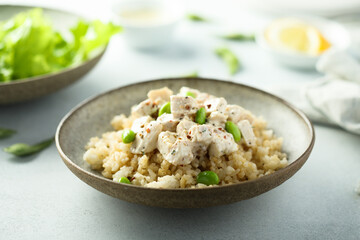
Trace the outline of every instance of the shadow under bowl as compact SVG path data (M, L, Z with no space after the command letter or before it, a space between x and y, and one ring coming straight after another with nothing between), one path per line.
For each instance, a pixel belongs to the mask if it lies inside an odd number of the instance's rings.
M115 89L86 100L69 112L59 124L56 134L56 145L60 155L64 162L71 171L84 182L98 190L111 196L130 202L152 206L172 208L193 208L206 207L227 204L255 197L278 186L295 174L301 168L308 158L312 150L315 139L313 126L304 114L283 100L263 91L247 86L235 83L217 80L196 78L175 78L171 79L163 79L133 84ZM149 90L168 86L176 93L183 85L218 96L224 97L228 103L237 104L249 110L257 116L263 116L268 123L268 128L273 129L276 135L283 138L283 151L288 154L289 166L257 179L229 185L215 187L192 189L158 189L118 183L104 177L99 172L92 170L88 164L83 161L84 147L91 137L98 136L107 131L111 131L110 121L114 116L122 113L129 114L130 107L138 103L146 98L146 94Z

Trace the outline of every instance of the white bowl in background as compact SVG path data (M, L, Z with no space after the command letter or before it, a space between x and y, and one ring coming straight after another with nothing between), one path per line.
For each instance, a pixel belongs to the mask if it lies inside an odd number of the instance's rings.
M268 25L256 34L256 41L260 47L264 49L271 57L281 64L292 68L303 69L314 69L318 60L321 55L316 56L312 56L305 54L289 51L278 49L272 46L268 41L265 36L265 31L269 25ZM331 46L328 50L335 48L339 50L345 50L349 48L351 42L349 34L347 30L340 24L334 21L329 20L324 18L309 16L293 16L285 18L298 19L303 21L309 25L313 26L319 30L326 40L330 42Z
M184 7L181 1L175 0L168 1L164 0L121 0L114 4L112 10L115 16L115 21L119 24L124 27L124 33L123 35L129 45L141 49L149 49L160 48L171 42L175 28L178 23L184 16Z

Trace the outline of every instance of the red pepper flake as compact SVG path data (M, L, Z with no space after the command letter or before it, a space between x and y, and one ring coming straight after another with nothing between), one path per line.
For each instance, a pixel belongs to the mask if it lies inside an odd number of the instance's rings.
M134 177L132 177L131 180L132 181L136 178Z
M180 138L179 136L179 140L182 140L181 136Z
M189 134L191 134L191 131L189 131Z
M191 136L189 135L186 136L188 137L186 138L191 139Z
M186 110L189 110L190 108L189 104L188 106L187 104L185 107Z
M150 129L148 127L146 130L147 133L150 133Z
M183 167L185 165L181 164L179 166Z
M226 136L224 136L224 139L226 139Z
M211 108L211 104L208 104L207 107L210 108Z
M147 107L149 104L150 106L150 102L146 102Z
M222 130L222 128L218 128L218 130Z

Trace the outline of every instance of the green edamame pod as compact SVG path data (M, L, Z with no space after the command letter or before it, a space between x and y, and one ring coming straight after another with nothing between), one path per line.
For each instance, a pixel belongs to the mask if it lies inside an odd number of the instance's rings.
M240 63L238 59L234 53L229 49L224 47L220 48L217 48L215 51L216 54L223 59L223 61L227 64L230 74L233 75L238 71L240 67Z
M208 21L207 19L201 16L194 14L188 14L187 17L189 20L196 22L204 22Z
M231 33L233 34L229 34L221 36L221 38L228 40L239 41L255 41L255 35L251 34L246 35L248 34L236 33Z
M21 156L19 157L30 155L39 152L44 149L51 145L54 140L54 138L50 138L52 139L49 139L34 145L30 145L22 143L20 143L14 144L4 149L5 152L12 154L16 156Z
M16 131L11 129L0 128L0 139L6 138L11 136L16 133Z

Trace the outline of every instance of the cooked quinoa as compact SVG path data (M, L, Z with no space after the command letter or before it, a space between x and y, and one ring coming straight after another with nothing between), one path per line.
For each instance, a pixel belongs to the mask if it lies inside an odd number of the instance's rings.
M198 174L204 171L213 171L218 177L219 181L218 185L237 183L258 178L285 167L288 163L286 154L281 151L283 139L276 137L272 130L266 128L266 122L263 118L254 116L251 112L237 105L228 104L224 98L219 98L197 90L184 87L175 96L169 88L163 88L150 91L147 99L132 108L129 118L123 114L115 116L110 123L115 130L105 133L100 137L94 137L89 140L83 159L95 170L101 171L103 176L117 182L124 177L128 178L132 184L142 186L158 188L190 188L216 186L216 184L208 185L197 182ZM233 134L227 131L225 124L230 121L235 124L241 132L241 140L236 142ZM137 135L132 143L125 144L122 138L123 132L129 128ZM206 113L206 120L205 124L199 124L196 115L200 108L204 108ZM171 104L171 111L158 116L161 109L166 104Z

